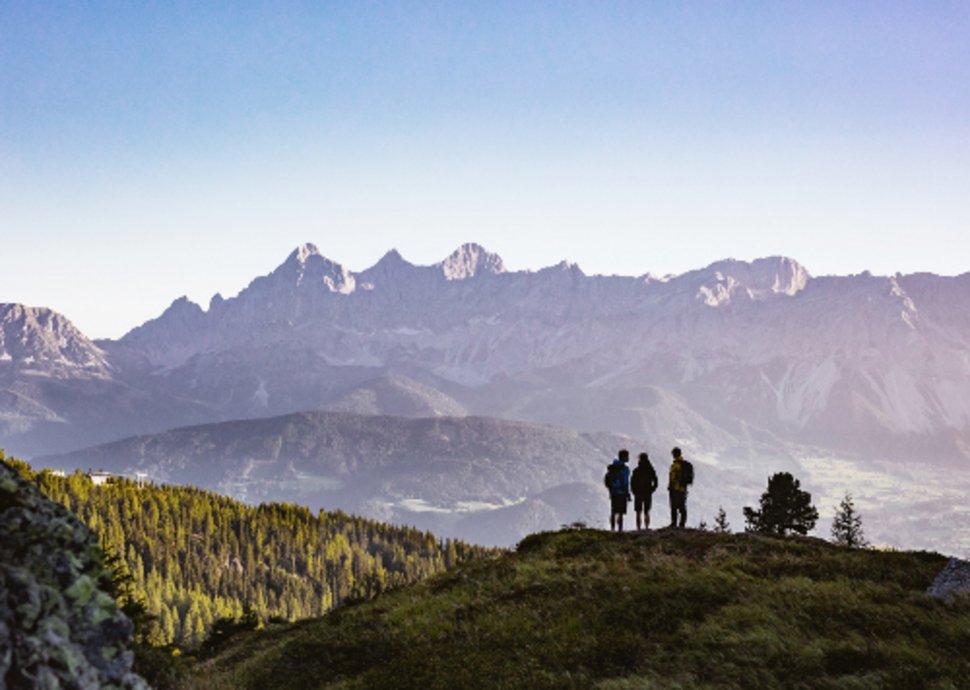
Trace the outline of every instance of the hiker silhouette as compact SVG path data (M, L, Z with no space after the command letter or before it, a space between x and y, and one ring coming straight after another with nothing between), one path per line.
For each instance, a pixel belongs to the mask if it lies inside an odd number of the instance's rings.
M687 516L687 509L686 505L688 486L692 484L694 477L692 464L683 458L681 449L675 446L671 452L673 459L669 470L668 489L671 514L671 527L685 527Z
M634 500L634 508L636 516L636 524L637 530L650 528L650 512L652 505L652 497L659 484L656 472L645 451L639 454L637 467L633 469L630 482Z
M623 518L627 510L627 503L631 500L630 493L630 471L628 466L629 454L628 450L620 449L617 458L607 466L607 471L603 481L609 491L611 504L610 525L611 531L623 531Z

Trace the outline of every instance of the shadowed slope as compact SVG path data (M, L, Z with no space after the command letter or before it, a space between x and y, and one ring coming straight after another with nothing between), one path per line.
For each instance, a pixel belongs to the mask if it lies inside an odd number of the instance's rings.
M386 595L373 602L340 610L326 618L249 635L199 672L194 688L412 688L779 688L862 688L965 687L970 668L964 652L970 642L970 598L947 606L928 597L924 591L947 560L936 554L844 550L814 539L787 540L689 531L617 536L584 530L534 535L521 542L517 552L496 560L471 563L420 585Z

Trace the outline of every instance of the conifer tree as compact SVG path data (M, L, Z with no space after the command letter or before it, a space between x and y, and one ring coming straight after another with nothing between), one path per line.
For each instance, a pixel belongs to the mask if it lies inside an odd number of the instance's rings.
M835 543L850 548L864 548L869 545L864 536L861 517L854 505L851 494L846 493L836 511L833 521L831 531L832 538Z
M769 480L767 490L760 498L760 511L746 506L744 510L747 530L762 533L784 535L791 533L806 534L813 529L818 518L818 513L811 501L811 494L800 489L800 482L788 472L775 473Z
M726 512L722 506L720 506L714 522L714 532L719 533L730 533L730 525L727 519Z
M115 584L119 602L135 620L138 642L194 648L205 639L218 619L240 620L247 606L264 620L302 618L321 615L347 599L370 598L386 590L423 579L453 564L498 552L452 540L442 543L428 532L376 523L336 511L313 514L304 507L291 504L264 504L254 507L196 488L136 483L120 478L96 487L81 471L64 478L49 472L34 472L27 463L7 458L0 451L0 461L10 464L51 499L69 508L97 533L118 578Z

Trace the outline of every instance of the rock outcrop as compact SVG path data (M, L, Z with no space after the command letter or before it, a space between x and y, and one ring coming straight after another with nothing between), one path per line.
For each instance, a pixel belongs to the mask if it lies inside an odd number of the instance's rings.
M970 561L952 558L934 581L927 591L930 596L941 599L947 599L960 595L970 594Z
M0 461L0 687L93 690L100 688L147 690L148 684L132 671L133 655L131 644L133 626L107 591L111 584L111 572L103 565L103 554L93 533L66 509L48 500L5 462Z

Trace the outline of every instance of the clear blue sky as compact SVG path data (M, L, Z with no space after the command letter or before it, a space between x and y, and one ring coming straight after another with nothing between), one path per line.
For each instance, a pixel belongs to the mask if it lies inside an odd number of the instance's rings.
M45 2L0 1L0 255L4 274L0 299L61 310L92 337L119 336L185 294L205 305L214 292L232 295L307 240L355 271L368 267L392 246L416 264L438 261L463 241L477 241L502 255L511 269L537 268L569 258L589 273L677 273L726 257L793 256L816 274L926 270L950 275L970 270L970 2L346 2Z

